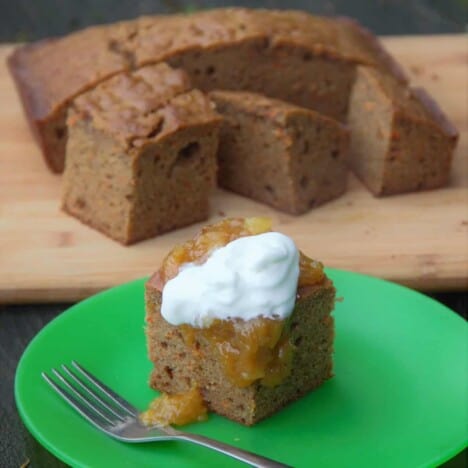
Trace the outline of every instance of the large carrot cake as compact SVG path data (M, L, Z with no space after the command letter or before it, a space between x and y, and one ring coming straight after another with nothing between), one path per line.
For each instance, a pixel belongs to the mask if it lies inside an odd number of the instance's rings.
M40 41L17 48L9 59L9 66L22 99L26 115L39 142L49 167L56 172L63 172L67 136L66 113L73 99L115 74L164 61L187 72L194 85L204 91L218 89L250 90L316 110L339 120L345 120L348 100L355 73L356 64L372 65L404 80L404 75L391 57L380 45L377 39L353 21L312 16L306 12L228 8L201 12L193 14L145 17L130 21L88 28L61 38Z

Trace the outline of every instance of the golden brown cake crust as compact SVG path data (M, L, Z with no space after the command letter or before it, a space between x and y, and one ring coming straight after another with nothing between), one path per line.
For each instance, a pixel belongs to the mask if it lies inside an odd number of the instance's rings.
M78 97L73 104L73 113L67 123L72 126L80 119L93 120L93 128L105 131L128 148L134 146L141 146L147 138L153 140L162 137L175 128L185 125L219 119L208 99L197 90L193 90L187 75L181 70L175 70L164 63L151 66L147 66L133 72L125 72L107 80L92 90Z
M398 81L406 84L409 80L407 73L389 52L385 48L377 37L369 30L365 28L355 20L347 17L338 17L336 21L345 27L338 27L339 39L340 46L345 52L351 56L357 56L361 58L361 64L371 64L377 69L382 71L387 74L392 76Z
M299 106L278 99L270 98L264 95L247 91L214 90L208 94L214 101L229 102L236 106L239 110L256 116L260 118L265 118L280 125L284 125L288 122L288 117L293 113L311 114L335 127L344 129L345 128L333 119L326 116Z
M381 57L383 49L376 40L366 40L374 36L352 20L341 18L337 20L315 16L300 11L227 8L187 15L154 16L102 26L93 26L61 38L48 39L17 48L9 59L10 68L22 86L26 88L31 105L30 110L35 118L43 118L62 105L109 76L123 70L163 61L187 48L209 48L260 37L269 39L274 46L288 41L307 48L313 53L352 62L379 65L383 68L392 68Z

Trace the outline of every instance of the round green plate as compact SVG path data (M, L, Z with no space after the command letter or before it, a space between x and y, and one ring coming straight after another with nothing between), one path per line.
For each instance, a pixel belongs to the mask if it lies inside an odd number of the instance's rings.
M399 467L434 466L449 459L463 449L468 439L466 420L467 410L467 326L464 320L440 304L411 290L377 279L343 271L328 270L343 301L336 304L335 377L318 389L254 427L248 428L213 414L206 422L186 426L186 430L205 435L298 467L320 466ZM138 280L109 290L73 306L43 329L29 345L18 366L15 385L16 402L22 419L35 438L58 458L73 466L203 467L240 466L237 462L209 450L181 442L164 442L132 445L118 442L97 431L64 403L41 378L40 373L75 359L139 408L144 409L155 394L147 385L151 365L147 358L144 331L144 280Z

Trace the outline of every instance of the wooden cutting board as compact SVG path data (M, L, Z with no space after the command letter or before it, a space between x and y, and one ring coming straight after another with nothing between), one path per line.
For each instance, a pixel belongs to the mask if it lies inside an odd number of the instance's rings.
M293 237L301 249L329 266L371 274L424 290L468 288L468 57L465 35L385 38L384 42L407 69L415 84L426 86L460 131L461 137L456 154L450 187L441 190L377 199L372 197L351 174L348 192L342 197L299 217L288 216L242 197L219 190L213 196L211 222L223 216L246 216L265 215L273 217L275 228ZM60 177L48 172L27 127L14 86L5 66L5 57L13 50L11 45L0 46L0 302L6 303L42 301L47 302L77 300L114 285L152 273L158 266L165 253L175 244L193 235L201 225L196 225L129 247L123 247L59 211Z

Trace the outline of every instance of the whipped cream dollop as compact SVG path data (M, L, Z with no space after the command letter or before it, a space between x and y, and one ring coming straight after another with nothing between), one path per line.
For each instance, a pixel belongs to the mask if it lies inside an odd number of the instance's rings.
M290 315L294 307L299 274L299 253L294 243L289 237L277 232L270 232L239 238L212 252L204 264L189 263L182 265L177 276L167 282L163 290L161 313L165 320L174 325L186 324L199 328L207 327L216 319L226 320L237 318L245 320L261 317L276 319L284 319Z

